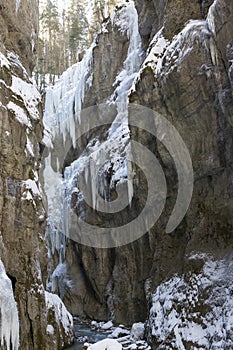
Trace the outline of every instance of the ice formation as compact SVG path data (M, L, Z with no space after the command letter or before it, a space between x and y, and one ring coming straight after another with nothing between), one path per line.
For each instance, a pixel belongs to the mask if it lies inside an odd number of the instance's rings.
M128 93L142 62L142 54L141 41L138 29L138 16L132 1L114 13L111 17L113 24L123 33L128 35L129 45L127 57L123 65L123 69L118 75L114 84L115 88L113 95L109 97L107 104L119 103L117 110L117 115L105 141L101 143L97 138L91 141L86 148L88 152L82 155L65 168L63 176L60 171L60 164L58 157L52 167L52 153L47 157L44 171L45 189L48 200L48 211L49 215L47 232L50 243L50 254L59 253L59 265L54 272L50 271L51 279L48 286L54 291L57 287L58 273L61 279L66 272L65 255L65 237L69 235L69 220L71 209L72 194L76 192L81 202L84 195L77 187L77 178L83 173L87 183L91 183L91 207L98 210L108 195L106 183L100 175L106 173L112 169L112 175L110 186L114 187L116 183L124 182L128 183L129 203L132 197L132 185L129 174L131 168L127 161L126 153L130 151L129 140L129 131L127 117ZM47 89L44 117L44 123L49 131L44 139L53 152L53 140L60 136L64 144L71 140L71 146L76 147L77 130L82 123L81 111L86 89L91 88L93 76L92 69L93 50L96 44L94 42L81 61L69 68L53 86ZM60 285L60 293L64 288Z
M96 46L95 41L87 51L82 61L75 64L65 71L53 87L48 87L46 93L46 97L44 117L44 124L49 128L52 133L53 137L59 134L63 135L63 141L66 141L67 137L71 138L74 148L76 143L76 124L81 122L80 116L86 88L91 86L92 80L91 70L92 56L93 48Z
M6 274L4 266L0 259L0 334L1 348L5 345L7 350L17 350L19 346L19 323L17 305L15 301L11 281Z
M206 20L191 20L187 23L182 31L173 38L171 42L164 38L163 33L163 27L156 33L149 46L145 60L139 72L135 82L139 79L143 71L147 67L151 67L155 75L155 78L164 79L175 69L179 70L184 59L194 48L197 41L202 45L204 50L208 50L210 53L211 59L214 66L218 65L218 56L214 41L215 31L215 17L217 0L215 0L209 9ZM131 91L135 90L135 86L133 86Z

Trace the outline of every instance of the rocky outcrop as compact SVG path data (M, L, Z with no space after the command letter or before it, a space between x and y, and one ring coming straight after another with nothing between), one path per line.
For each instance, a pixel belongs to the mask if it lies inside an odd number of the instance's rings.
M43 135L43 127L41 122L42 106L40 96L28 73L32 69L34 62L33 54L36 37L38 13L37 2L23 1L2 1L0 8L1 34L0 41L1 48L0 57L0 133L1 137L0 162L0 257L5 267L8 278L10 278L17 306L19 318L19 339L20 349L50 349L54 346L59 349L71 342L73 337L72 318L67 311L63 311L63 320L57 309L64 307L61 301L50 297L55 303L46 304L45 285L47 273L47 250L44 236L46 215L42 201L42 192L38 177L40 162L41 143ZM3 342L0 348L5 349ZM3 317L1 324L5 322ZM6 349L10 349L9 343ZM19 349L16 345L13 349Z

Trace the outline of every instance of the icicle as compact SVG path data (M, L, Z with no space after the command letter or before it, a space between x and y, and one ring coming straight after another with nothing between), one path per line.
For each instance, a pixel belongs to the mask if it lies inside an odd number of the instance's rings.
M58 182L60 189L51 190L50 185L54 187L51 182L58 174L59 164L57 164L57 174L51 167L51 159L48 159L47 175L45 171L45 187L48 198L49 206L50 235L52 255L56 249L59 253L60 266L64 263L65 251L65 236L70 236L70 213L73 206L72 201L74 191L78 193L78 201L83 201L83 190L76 187L83 181L86 185L87 193L90 205L95 210L107 207L106 199L110 197L109 181L105 175L110 174L110 186L114 187L119 183L127 183L129 204L133 196L133 177L131 163L127 164L127 157L129 150L128 103L128 94L142 62L142 47L138 27L138 16L132 1L123 7L113 19L114 24L129 36L129 46L126 60L123 65L123 70L117 77L115 83L115 91L108 101L112 103L122 103L117 105L117 115L105 141L100 143L98 139L94 140L87 146L85 154L82 155L65 169L63 179L58 177ZM82 122L80 117L86 89L92 82L91 66L94 43L86 53L82 61L69 68L61 77L54 87L47 90L47 94L44 121L53 131L53 136L62 135L64 142L71 138L74 148L76 139L75 130L77 124ZM54 272L51 283L53 288L57 288L56 277L58 273ZM81 213L83 219L85 214Z
M75 127L77 120L80 124L80 113L84 99L87 82L87 78L89 77L88 84L90 87L91 68L93 48L96 46L95 41L87 51L82 61L77 63L64 72L60 78L54 86L47 89L46 93L46 97L44 118L44 122L47 127L50 128L54 135L62 134L64 142L69 136L71 139L74 147L75 147L76 141Z
M11 282L7 275L3 264L0 259L0 312L1 318L0 326L0 330L1 348L5 345L7 350L18 350L19 344L19 323L17 305L15 301Z

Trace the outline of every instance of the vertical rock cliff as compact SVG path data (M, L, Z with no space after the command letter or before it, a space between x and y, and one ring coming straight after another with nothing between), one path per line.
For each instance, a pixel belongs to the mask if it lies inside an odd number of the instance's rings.
M38 1L29 2L25 0L12 1L1 1L0 8L0 22L1 26L0 41L0 133L1 137L0 162L0 257L1 261L0 318L1 349L24 349L22 350L61 348L72 341L73 334L72 325L72 318L58 297L45 291L44 285L47 271L47 250L45 242L45 218L46 214L42 202L42 192L38 177L40 162L40 153L43 134L43 127L41 122L42 110L41 97L30 76L34 63L34 57L38 28Z
M231 297L232 289L232 185L232 119L233 107L232 82L233 4L231 0L199 1L148 1L135 1L137 14L132 1L119 9L105 23L95 42L82 61L68 70L47 94L45 121L51 129L54 139L50 154L55 160L47 159L47 189L49 213L48 234L52 259L49 285L51 290L59 292L68 308L74 315L104 320L111 318L116 322L128 324L138 321L147 321L147 336L154 349L230 349L232 345ZM175 204L179 187L176 163L164 146L162 134L160 141L147 131L133 127L134 115L117 108L115 117L126 117L129 126L122 132L113 126L89 131L77 141L78 130L85 124L81 110L94 105L128 102L132 103L152 109L171 123L179 133L188 149L193 163L194 177L192 200L184 219L174 231L167 234L166 226ZM131 221L141 212L146 200L148 184L143 171L134 165L132 170L127 164L128 146L132 140L142 143L156 156L163 168L167 183L168 194L165 207L160 218L143 237L132 243L118 247L114 243L110 249L100 249L97 244L89 247L63 236L71 237L69 217L71 210L81 220L85 219L91 226L108 228L123 226L127 220ZM98 191L106 199L115 199L118 182L129 184L131 175L134 187L133 196L128 186L128 195L132 205L118 215L106 216L98 211ZM92 190L92 209L86 204L81 188L82 177ZM62 189L61 193L51 190L50 186L55 178ZM103 155L102 150L114 156L112 163ZM155 116L151 126L151 131L158 126ZM102 161L103 169L95 168ZM59 197L66 206L60 206ZM59 205L54 207L54 198ZM136 64L130 68L129 62Z

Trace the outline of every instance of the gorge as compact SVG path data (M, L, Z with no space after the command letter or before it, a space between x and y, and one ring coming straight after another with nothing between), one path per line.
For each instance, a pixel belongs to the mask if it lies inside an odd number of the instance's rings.
M36 58L36 45L38 38L38 1L2 0L0 4L0 66L1 124L0 177L0 348L4 350L64 349L74 341L73 317L128 326L141 322L145 325L145 338L152 349L233 349L232 273L233 259L232 242L233 214L233 0L196 0L188 3L183 0L144 0L126 1L116 7L105 20L90 47L79 61L66 70L54 84L47 87L45 99L40 93L32 76ZM176 224L168 226L172 217L176 217ZM148 211L142 211L149 202Z

